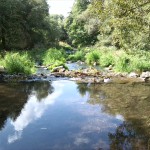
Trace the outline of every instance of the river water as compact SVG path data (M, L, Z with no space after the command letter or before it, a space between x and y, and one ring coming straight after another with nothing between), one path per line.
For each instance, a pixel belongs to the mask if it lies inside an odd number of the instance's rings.
M82 84L78 84L72 81L62 80L56 80L58 81L47 82L47 81L27 83L7 84L0 84L0 150L110 150L148 150L150 147L150 83L137 84Z

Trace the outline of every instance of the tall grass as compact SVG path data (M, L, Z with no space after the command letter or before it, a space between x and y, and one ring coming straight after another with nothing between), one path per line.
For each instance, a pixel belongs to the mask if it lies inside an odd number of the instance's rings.
M25 74L29 74L33 73L34 70L35 72L34 67L34 62L29 57L27 53L22 54L16 53L14 53L10 52L12 53L7 53L4 58L3 64L6 69L8 73L12 74L16 73L15 74L21 73Z
M116 57L115 66L115 71L126 72L139 71L137 72L148 71L150 70L150 56L149 52L144 53L146 52L141 53L143 52L138 52L138 49L137 51L126 54L128 53L125 53L123 54L117 58Z
M66 60L66 58L65 60L66 55L64 51L65 50L61 50L52 48L47 51L46 52L43 58L43 64L45 65L49 65L49 69L52 70L54 70L52 69L58 66L64 66L62 67L66 68L65 64Z
M146 71L150 71L150 52L138 50L128 50L127 52L123 50L117 50L113 47L99 47L101 48L96 48L96 50L94 50L90 49L90 52L87 53L85 57L86 59L87 64L92 64L96 62L96 64L98 64L103 67L107 67L110 65L112 65L115 72L130 72L135 71L139 72Z
M114 65L115 61L115 57L113 53L111 52L107 52L105 53L101 53L101 58L100 56L99 62L100 66L105 67L107 67L111 65Z
M68 59L72 61L78 61L79 60L84 61L85 59L85 52L81 50L80 51L76 51L76 53L72 55L69 55Z
M95 50L93 51L92 51L86 54L85 59L86 57L86 63L92 65L95 63L98 64L99 62L100 57L101 55L100 51Z

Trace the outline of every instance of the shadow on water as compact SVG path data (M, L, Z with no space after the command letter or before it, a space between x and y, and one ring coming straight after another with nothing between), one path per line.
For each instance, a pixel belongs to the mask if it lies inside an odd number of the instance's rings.
M22 109L27 102L28 99L31 94L34 93L39 101L43 99L53 92L53 89L50 83L45 81L46 82L35 82L31 83L15 84L1 84L0 87L0 131L3 128L7 119L8 118L9 118L15 121L20 114Z
M119 150L126 149L124 150L137 149L144 149L142 150L148 149L149 144L150 140L150 84L140 84L136 83L138 84L123 84L125 85L119 84L91 84L89 87L87 83L84 87L83 84L78 84L78 91L79 91L81 95L85 95L86 91L87 93L88 91L89 95L88 103L94 105L98 104L103 106L102 107L103 112L107 113L114 116L121 115L123 116L123 123L119 126L117 128L115 132L116 133L108 133L109 138L110 142L110 149L117 150L115 149Z

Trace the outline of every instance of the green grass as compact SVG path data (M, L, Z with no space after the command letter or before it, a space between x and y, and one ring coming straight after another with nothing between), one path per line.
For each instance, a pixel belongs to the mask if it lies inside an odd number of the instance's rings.
M50 49L49 50L45 52L45 54L43 58L43 64L46 65L50 65L49 69L51 70L56 67L59 66L64 66L65 67L66 58L65 60L66 55L64 51L65 50L60 50L52 48Z
M3 61L3 65L6 69L8 73L13 74L23 73L24 74L31 74L35 71L34 67L34 63L31 58L30 59L27 53L22 54L10 52L11 53L6 53L6 54Z
M133 71L138 72L146 71L150 71L150 52L146 51L138 50L127 50L129 51L121 50L117 50L113 47L101 47L97 48L96 46L96 50L92 50L95 48L89 48L88 50L89 52L85 55L87 64L92 64L95 62L101 66L103 67L107 67L110 65L112 65L115 72L128 72L128 73Z
M148 52L142 51L144 52L140 51L140 53L137 49L137 51L133 51L126 53L123 54L118 57L116 57L115 62L115 68L114 66L115 71L124 72L129 72L136 71L140 72L145 71L149 71L150 69L150 53Z
M100 57L101 55L100 51L96 50L92 51L86 54L85 59L86 57L86 63L90 65L93 65L94 63L99 64Z
M74 61L78 61L79 60L84 61L85 59L85 52L82 50L78 51L76 51L76 53L72 55L69 55L68 60Z
M115 57L112 52L107 52L105 53L101 53L101 58L100 56L99 62L100 66L105 67L107 67L111 65L114 65L115 61Z

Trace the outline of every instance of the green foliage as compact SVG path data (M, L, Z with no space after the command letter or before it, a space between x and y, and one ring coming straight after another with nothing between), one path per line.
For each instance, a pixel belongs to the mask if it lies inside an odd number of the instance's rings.
M0 3L0 46L4 49L26 49L35 47L38 48L42 48L46 46L52 46L57 44L59 39L64 40L67 38L67 36L63 26L63 16L59 15L49 15L48 10L48 5L46 0L20 0L22 1L16 0L1 0Z
M12 74L16 73L15 74L21 73L25 74L29 74L33 73L34 69L34 64L27 54L27 53L22 54L16 53L8 53L5 55L4 62L4 66L8 72L8 73Z
M99 27L101 35L100 43L105 44L105 40L110 46L110 44L115 46L119 49L123 47L127 49L127 48L131 48L135 47L138 49L145 49L149 50L150 48L150 44L149 46L150 40L150 25L149 27L150 21L150 15L149 10L150 4L149 0L132 0L128 1L120 0L110 0L112 1L107 0L103 1L97 0L93 0L92 3L92 8L93 12L99 19L101 23Z
M115 57L112 52L108 52L106 53L102 53L99 61L100 66L104 67L108 67L110 65L114 65L115 59Z
M63 68L68 69L68 68L65 64L64 62L60 61L54 61L56 62L47 68L53 72L53 69L57 68L55 67L63 66Z
M124 54L120 55L122 56L116 57L117 58L115 64L115 70L119 72L131 72L133 68L131 68L131 61L128 55Z
M145 52L143 52L142 56L140 53L140 55L137 53L126 54L126 53L123 54L118 57L116 57L115 65L114 68L116 71L123 72L139 71L149 71L150 69L150 53L148 52L147 51L147 55L144 55Z
M98 64L99 62L100 57L101 55L100 51L95 50L93 51L92 51L88 53L87 53L85 57L86 57L86 60L87 64L92 64L93 66L94 63Z
M62 50L52 48L47 51L46 52L43 58L43 64L45 65L49 65L50 66L49 69L53 69L54 67L61 66L63 65L63 67L66 61L65 56L65 52Z
M67 51L70 51L71 50L72 52L73 48L74 47L72 47L68 44L65 42L60 41L59 43L59 47Z
M79 60L84 61L85 59L85 55L84 51L80 50L81 51L76 51L76 53L72 55L69 55L68 59L72 61L78 61Z
M68 18L66 19L65 24L65 29L66 29L69 36L69 42L72 43L73 46L78 47L82 47L88 45L94 44L97 40L97 36L99 32L98 29L99 25L98 27L99 22L96 17L92 17L94 16L90 13L90 9L89 7L90 1L88 0L76 0L74 4L71 12Z

